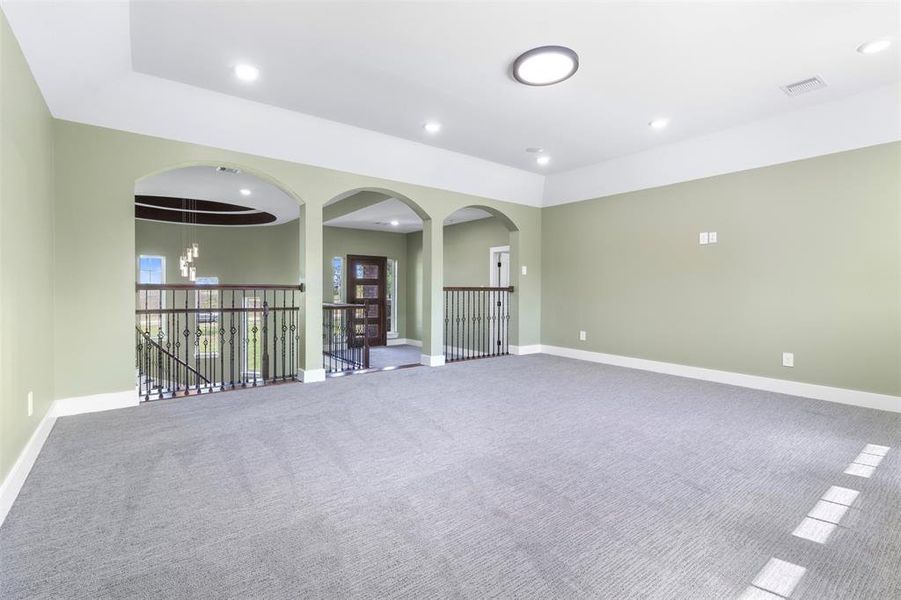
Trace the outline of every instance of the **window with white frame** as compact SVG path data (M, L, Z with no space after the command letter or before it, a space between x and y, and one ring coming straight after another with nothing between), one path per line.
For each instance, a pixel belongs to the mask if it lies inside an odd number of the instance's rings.
M332 294L334 303L340 303L342 296L343 272L343 257L337 256L332 258Z
M165 284L165 256L140 255L138 259L138 284ZM140 290L137 295L137 309L142 310L150 309L155 311L164 308L165 297L161 290ZM144 331L151 334L155 338L165 331L161 313L145 313L138 323Z
M398 281L398 263L397 259L387 258L386 300L387 332L388 337L396 338L398 336L397 323L397 307L398 303L397 299Z

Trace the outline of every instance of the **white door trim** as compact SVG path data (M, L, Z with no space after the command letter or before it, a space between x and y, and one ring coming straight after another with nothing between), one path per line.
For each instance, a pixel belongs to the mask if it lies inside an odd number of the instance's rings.
M510 248L509 244L504 246L489 247L489 285L492 287L496 287L500 284L496 279L495 275L496 271L496 262L495 255L502 252L510 253Z

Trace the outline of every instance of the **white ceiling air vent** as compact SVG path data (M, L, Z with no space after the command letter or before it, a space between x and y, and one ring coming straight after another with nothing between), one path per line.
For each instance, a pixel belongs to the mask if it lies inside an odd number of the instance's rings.
M788 96L796 96L813 91L825 88L828 84L821 78L816 76L811 78L786 85L781 88Z
M239 169L221 166L220 166L216 168L217 172L224 173L232 174L236 174L241 173Z

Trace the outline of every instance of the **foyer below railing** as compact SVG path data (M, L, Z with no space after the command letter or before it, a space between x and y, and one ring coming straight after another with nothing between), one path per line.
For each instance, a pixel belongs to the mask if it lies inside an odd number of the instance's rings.
M369 331L368 311L365 304L328 303L323 305L323 367L328 374L341 373L368 369L370 365L370 350L367 332Z
M505 355L509 354L510 297L514 290L513 286L507 287L444 287L444 344L445 360L449 362Z
M136 323L135 321L137 385L140 397L147 400L202 393L296 380L301 336L300 308L303 285L196 285L136 284Z

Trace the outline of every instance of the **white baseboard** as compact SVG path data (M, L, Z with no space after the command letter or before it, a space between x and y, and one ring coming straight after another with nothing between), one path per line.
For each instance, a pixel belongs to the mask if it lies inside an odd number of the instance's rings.
M539 344L526 345L522 346L512 345L512 343L509 347L510 353L514 355L524 355L542 353L542 346Z
M124 391L61 399L57 399L53 402L25 445L13 466L0 486L0 524L1 526L20 491L57 419L65 416L137 406L140 400L135 389Z
M52 415L52 405L40 422L21 452L13 466L0 486L0 526L3 523L22 487L28 475L55 423L56 417Z
M50 409L52 416L59 417L138 406L140 402L140 397L135 389L125 391L99 394L55 400Z
M420 363L425 366L436 367L445 365L445 355L430 355L422 354Z
M901 412L901 397L875 393L765 377L677 364L602 353L548 345L541 345L541 352L558 356L697 379L791 395L893 412Z
M393 339L387 339L387 346L408 345L419 347L423 346L422 345L422 341L413 339L403 338L397 338Z
M300 380L304 383L311 383L322 382L326 380L326 372L324 368L317 369L308 369L310 370L299 369L298 373Z

